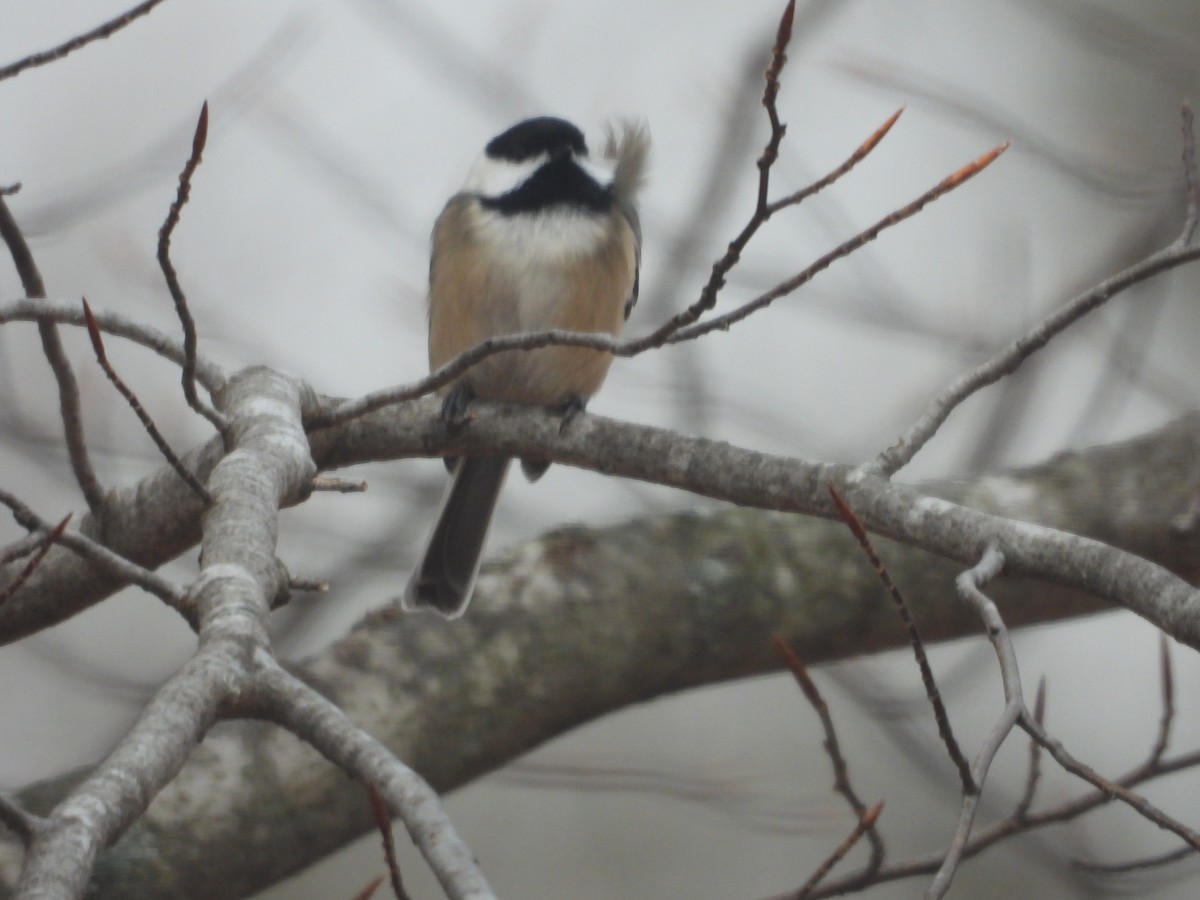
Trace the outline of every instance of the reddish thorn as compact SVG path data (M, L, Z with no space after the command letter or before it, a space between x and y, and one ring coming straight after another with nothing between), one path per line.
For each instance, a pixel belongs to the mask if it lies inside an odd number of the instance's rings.
M193 140L192 156L198 159L203 152L206 144L208 125L208 105L206 99L202 106Z
M102 362L106 362L106 356L99 328L92 312L86 298L82 298L82 302L86 324L90 339L98 360Z
M789 0L780 21L779 27L777 32L776 45L777 50L782 51L789 42L791 37L794 17L795 5L795 0Z

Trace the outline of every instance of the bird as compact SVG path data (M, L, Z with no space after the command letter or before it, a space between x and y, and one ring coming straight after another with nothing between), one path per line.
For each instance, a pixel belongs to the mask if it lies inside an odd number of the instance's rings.
M433 228L428 297L428 352L431 372L490 337L557 329L618 335L637 301L642 237L636 199L645 179L650 141L645 124L628 120L610 124L600 159L591 159L583 132L569 121L552 115L522 120L491 139L469 172L464 187L447 201ZM470 602L490 521L511 459L460 457L445 460L451 476L436 523L400 600L405 610L432 609L451 619L461 616ZM536 349L505 351L486 357L442 390L444 420L460 420L473 399L557 408L567 424L602 384L612 360L611 353L583 347L551 346ZM521 464L528 481L536 481L550 464L545 460L525 459Z

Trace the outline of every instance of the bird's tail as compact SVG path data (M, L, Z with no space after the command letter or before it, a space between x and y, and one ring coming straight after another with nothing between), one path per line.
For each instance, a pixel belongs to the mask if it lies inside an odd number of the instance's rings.
M405 589L401 602L405 609L433 608L448 618L456 618L464 612L470 600L493 510L510 463L508 459L460 458L442 504L438 519L427 546Z
M649 162L650 140L648 129L643 121L632 120L618 120L608 125L603 156L614 164L613 187L618 204L624 207L633 205L637 194L644 185Z

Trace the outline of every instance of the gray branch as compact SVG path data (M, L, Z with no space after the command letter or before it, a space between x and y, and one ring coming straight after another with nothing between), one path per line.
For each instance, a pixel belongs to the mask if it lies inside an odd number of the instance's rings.
M484 570L472 615L451 627L434 617L404 616L390 606L373 613L341 641L294 672L442 792L463 784L581 722L659 694L775 669L770 635L782 634L812 664L901 645L906 638L844 526L814 518L736 508L674 515L593 532L575 528L554 532ZM250 894L373 827L362 793L335 767L282 731L255 723L230 723L211 731L176 777L112 849L97 858L93 896L223 897ZM1039 530L1066 529L1091 535L1096 555L1137 553L1184 574L1194 574L1197 537L1173 532L1171 520L1189 502L1200 466L1200 416L1192 415L1136 441L1060 456L1041 466L987 476L973 482L923 485L949 512L1004 523L1041 517ZM657 458L680 479L732 493L763 491L770 460L733 448L584 417L582 443L624 441ZM315 456L325 467L438 447L435 404L427 401L312 436ZM952 587L958 566L932 559L923 549L884 543L881 553L915 599L913 611L932 640L978 632L978 616L957 599ZM553 446L560 459L580 457L574 427L558 439L556 422L542 413L483 408L456 447L504 433L503 450ZM992 592L1012 627L1107 608L1097 598L1052 584L1004 578ZM82 775L78 774L28 790L19 801L34 813L47 812ZM816 497L826 468L791 463L813 482L804 497ZM283 808L271 827L247 833L244 823ZM194 496L173 474L177 499L195 503ZM213 858L223 859L220 885L209 878ZM609 468L631 465L631 459L614 452ZM907 505L929 504L906 489ZM714 470L718 456L740 464ZM932 526L914 516L917 533Z

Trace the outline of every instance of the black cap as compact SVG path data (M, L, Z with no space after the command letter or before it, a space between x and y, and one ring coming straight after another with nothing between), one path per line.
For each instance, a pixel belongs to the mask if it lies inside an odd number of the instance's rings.
M491 140L486 147L486 152L489 157L517 162L547 154L553 157L562 155L567 151L580 156L587 156L587 149L583 133L572 123L557 117L544 116L523 120Z

